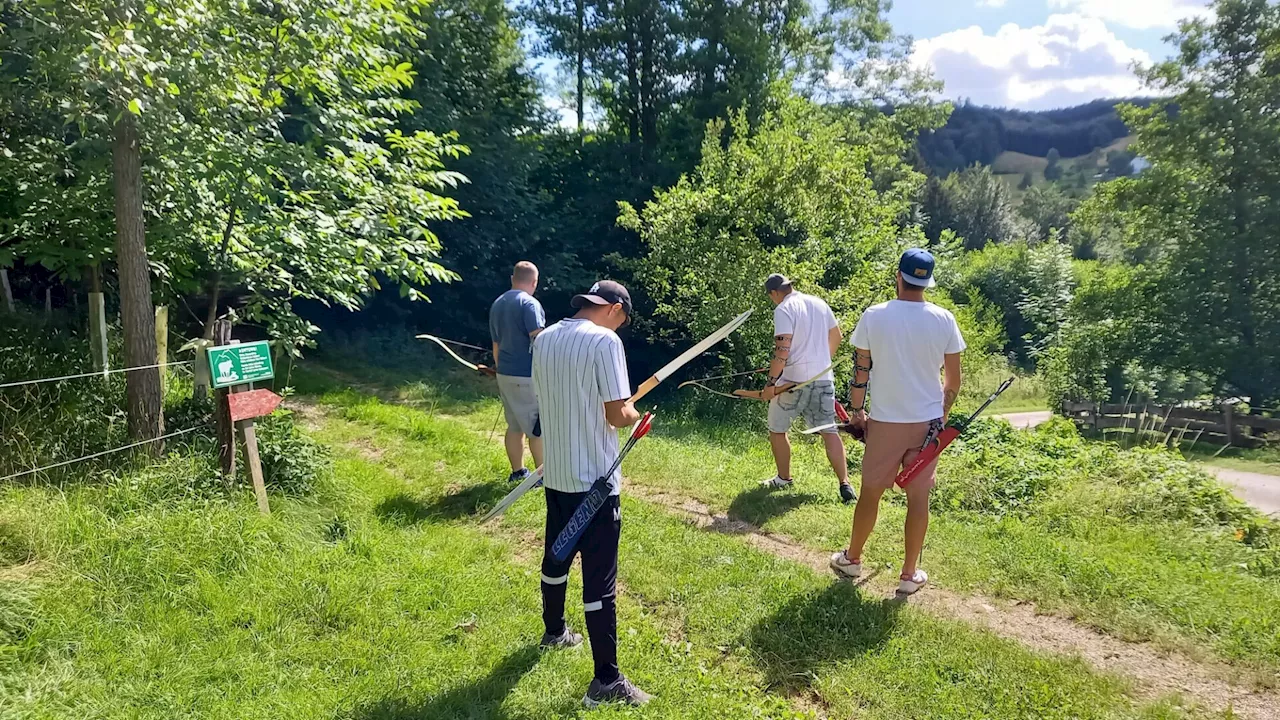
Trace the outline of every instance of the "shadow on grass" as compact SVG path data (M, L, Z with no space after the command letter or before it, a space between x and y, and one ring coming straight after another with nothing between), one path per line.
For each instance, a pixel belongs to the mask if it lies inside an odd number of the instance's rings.
M727 511L730 517L746 521L758 527L762 526L771 519L782 516L803 505L821 503L821 498L816 494L791 490L779 490L758 486L741 493L734 498Z
M798 596L752 628L746 641L770 684L789 693L799 691L808 686L817 672L824 667L882 647L892 635L902 603L900 599L868 599L854 584L836 582L824 589L811 591Z
M518 683L539 662L538 646L530 644L508 655L483 678L425 700L402 698L385 698L341 716L345 720L389 720L498 719L509 717L500 709L506 697Z
M384 521L401 526L408 526L430 521L450 521L472 516L493 506L513 488L505 483L495 482L479 485L474 485L451 494L442 496L426 501L406 493L397 493L382 500L374 509L375 514Z

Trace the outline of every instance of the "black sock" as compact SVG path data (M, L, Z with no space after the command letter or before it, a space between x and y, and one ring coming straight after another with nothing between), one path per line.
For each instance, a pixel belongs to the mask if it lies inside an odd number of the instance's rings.
M543 605L543 617L546 634L557 637L564 632L566 625L564 615L567 587L567 583L549 584L544 581L541 586Z
M620 673L617 661L617 633L615 599L611 596L603 599L599 609L587 611L585 616L595 669L595 678L604 684L608 685L618 680Z

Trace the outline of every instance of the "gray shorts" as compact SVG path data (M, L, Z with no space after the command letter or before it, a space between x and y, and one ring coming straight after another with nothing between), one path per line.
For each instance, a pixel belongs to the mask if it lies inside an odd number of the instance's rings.
M508 429L518 431L528 436L532 436L538 416L538 404L531 378L504 375L498 374L497 379L500 396L503 404L505 417Z
M805 429L835 423L834 403L835 399L834 383L830 381L817 381L797 390L778 395L770 402L768 416L768 429L774 433L788 433L797 415L805 420ZM836 428L830 428L822 431L823 434L836 433Z

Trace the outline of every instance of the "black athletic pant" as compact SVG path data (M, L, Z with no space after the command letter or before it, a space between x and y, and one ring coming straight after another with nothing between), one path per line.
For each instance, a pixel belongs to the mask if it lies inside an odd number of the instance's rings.
M606 684L614 682L619 676L616 647L617 639L615 600L618 548L621 528L619 496L612 496L599 510L584 532L574 551L582 557L584 611L597 679ZM545 493L547 505L546 537L542 567L543 616L546 632L558 636L565 628L564 612L568 577L573 558L572 553L563 563L555 561L551 546L587 493L568 493L547 489Z

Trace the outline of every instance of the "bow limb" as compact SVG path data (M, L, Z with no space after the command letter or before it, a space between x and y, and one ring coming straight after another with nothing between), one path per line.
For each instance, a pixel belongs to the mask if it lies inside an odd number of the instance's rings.
M719 329L687 350L643 382L628 402L636 403L677 370L721 341L744 323L753 312L748 310L731 320Z
M834 367L834 363L811 378L801 382L795 382L776 387L774 394L775 397L782 394L792 392L805 387L819 380ZM748 399L765 400L763 395L764 390L757 391L743 390L735 390L734 393L737 397Z
M709 387L697 381L688 381L678 386L681 388L690 387L694 387L710 393L716 395L732 399L745 399L739 395L722 392Z
M439 338L435 336L427 334L422 334L417 336L418 339L423 339L433 341L450 356L459 363L470 370L487 374L488 367L484 369L467 361L461 357Z
M727 379L765 372L770 368L766 367L753 370L745 371L736 373L698 378L686 381L680 384L677 388L681 388L693 384L700 384L712 380Z

